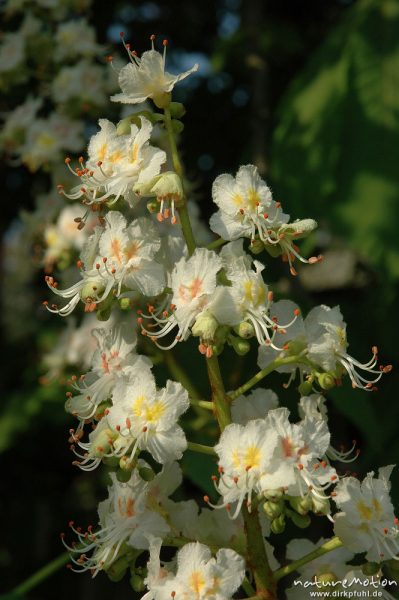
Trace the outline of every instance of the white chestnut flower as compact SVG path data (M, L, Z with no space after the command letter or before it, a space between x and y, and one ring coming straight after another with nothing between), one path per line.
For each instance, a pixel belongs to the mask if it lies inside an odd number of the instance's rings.
M304 419L305 417L319 421L324 421L327 425L328 421L328 413L326 405L326 399L320 394L314 394L301 397L299 402L298 409L300 417ZM353 441L352 447L348 450L343 449L339 450L330 445L326 452L327 459L343 462L352 462L358 457L359 451L355 451L356 441Z
M266 418L248 421L245 425L231 424L225 428L215 449L219 457L219 467L220 479L214 478L216 488L223 497L223 503L213 508L230 507L231 503L238 502L232 518L237 518L245 497L250 510L252 493L263 493L272 490L282 489L290 495L310 499L316 504L329 504L325 491L337 478L336 471L323 459L329 445L330 435L325 423L305 419L297 424L290 424L288 408L269 409Z
M147 499L149 484L143 481L135 470L133 472L131 478L127 483L120 483L113 472L110 475L112 483L108 490L108 498L99 504L98 510L99 518L99 529L95 530L91 525L84 533L80 528L75 528L74 523L70 523L71 528L78 538L79 549L64 544L71 552L80 554L77 558L71 555L73 565L72 570L78 572L90 571L94 578L102 570L107 570L115 560L124 543L135 549L148 549L149 545L148 537L152 535L159 537L167 536L170 529L164 518L147 507ZM87 556L90 551L92 556Z
M124 456L127 452L132 460L137 450L147 450L157 462L164 464L180 458L187 447L186 437L182 429L177 423L178 419L189 407L188 393L180 383L168 380L164 389L157 390L154 378L150 372L137 372L129 381L120 381L113 391L113 405L107 412L107 422L111 428L118 436L113 445L112 456Z
M214 303L213 314L219 323L237 325L244 323L251 324L259 344L269 345L277 350L279 349L274 340L277 334L285 335L286 331L294 324L301 311L296 307L286 322L278 322L269 315L273 300L273 294L263 280L262 273L265 267L260 261L254 260L243 251L243 240L238 240L224 246L220 254L227 277L231 284L224 289L223 302ZM235 310L235 315L231 315L231 310L226 311L227 298Z
M95 329L91 332L97 341L97 347L91 359L91 369L84 377L74 378L72 383L73 389L79 393L73 396L71 392L67 392L66 410L82 421L93 418L101 402L111 398L114 388L119 380L132 377L135 372L139 373L150 372L151 362L147 357L135 353L137 339L135 331L124 322L109 329Z
M240 166L235 178L228 174L219 175L213 183L212 196L219 209L210 219L210 226L212 230L226 240L235 240L241 237L247 237L253 241L257 238L273 251L275 247L289 264L292 275L297 274L292 264L295 258L305 263L315 263L322 257L303 258L299 253L293 241L310 233L318 225L313 219L306 219L289 223L289 215L283 213L280 202L275 202L272 197L272 192L259 175L257 167L250 165Z
M95 311L100 303L109 297L111 290L115 297L120 297L122 293L128 293L132 291L138 291L146 296L152 296L160 294L165 286L164 268L153 259L160 246L160 241L153 223L145 217L132 221L129 226L122 214L116 211L110 211L104 219L105 223L104 227L97 227L94 233L87 242L81 255L81 260L77 262L81 269L81 281L64 290L58 289L58 285L53 277L45 277L48 287L57 295L71 300L62 308L45 303L49 311L65 316L71 314L80 301L84 301L86 313Z
M231 600L234 593L238 590L245 576L245 560L233 550L224 548L218 550L214 559L208 547L198 542L187 544L177 552L177 568L175 573L171 566L167 564L162 567L159 558L161 540L152 539L150 545L150 560L148 564L148 575L145 582L149 591L143 596L142 600L169 600L173 598L190 598L190 600Z
M389 373L392 369L391 365L383 366L378 364L377 347L373 346L371 359L366 363L362 363L348 354L347 349L348 345L346 331L346 325L338 306L332 308L322 305L314 308L310 311L304 320L299 316L294 324L286 330L285 334L276 333L275 344L283 346L281 352L270 346L259 347L258 363L261 368L266 368L274 359L297 355L307 360L297 363L279 366L277 370L281 372L290 372L293 378L298 368L302 376L313 371L318 372L321 388L326 389L338 383L345 372L349 375L353 387L371 391L375 390L375 384L380 380L384 373ZM270 311L271 317L276 319L278 323L289 318L294 307L298 308L292 301L283 300L273 304Z
M72 174L80 178L80 184L72 189L70 193L65 192L63 186L59 186L59 191L72 200L81 199L83 203L89 205L107 202L109 207L122 197L131 205L139 198L133 190L134 186L145 186L150 182L160 173L161 166L166 160L166 152L150 145L150 139L153 125L144 117L140 117L141 127L134 124L130 125L130 133L118 136L116 126L106 119L99 119L100 131L91 138L88 149L88 158L85 163L83 156L79 158L79 166L73 169L70 158L64 159Z
M157 310L151 307L150 315L141 314L138 321L141 326L143 334L148 336L159 347L166 350L174 346L177 342L187 340L195 323L204 317L214 333L218 325L212 314L212 307L219 303L223 304L225 309L225 319L228 320L232 303L223 303L222 297L226 287L217 285L217 275L222 267L222 262L215 252L202 248L197 248L190 258L182 257L176 264L169 278L169 286L172 290L171 295ZM160 339L171 333L177 328L177 334L169 345L163 346L159 343ZM159 328L144 326L144 319L152 319ZM234 308L232 316L234 321L235 312ZM206 325L202 323L201 329Z
M334 517L334 531L346 548L356 553L367 552L366 560L378 563L392 558L399 559L399 532L398 523L390 497L390 491L391 485L389 479L394 466L390 465L379 469L378 477L372 472L368 473L362 482L353 477L345 477L336 487L334 500L340 510Z
M130 50L130 45L125 43L123 34L120 34L129 57L130 62L120 70L118 78L119 83L122 93L111 96L111 101L126 104L135 104L143 102L149 98L153 100L157 107L161 108L169 103L170 94L176 84L187 77L198 69L198 64L196 64L190 69L178 75L173 75L165 71L167 40L163 41L164 51L162 55L154 49L154 42L155 36L151 36L152 45L152 49L143 53L142 58L138 57L137 53Z

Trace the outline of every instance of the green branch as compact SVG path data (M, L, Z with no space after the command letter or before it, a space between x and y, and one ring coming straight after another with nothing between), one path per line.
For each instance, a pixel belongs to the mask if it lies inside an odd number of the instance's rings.
M227 241L222 238L218 238L207 245L204 247L209 250L213 250L218 248L223 245L227 243Z
M245 393L254 386L265 377L275 370L281 366L289 364L309 364L306 358L296 355L297 356L292 356L281 358L276 359L270 363L267 367L261 370L244 384L238 388L234 391L229 393L228 395L231 401L235 399L241 395Z
M297 570L302 566L315 559L342 546L341 540L337 537L333 537L318 548L301 558L277 570L274 574L274 580L277 581L283 577Z
M213 448L212 447L197 443L188 441L188 449L195 452L204 454L209 455L213 457L217 456Z
M182 163L180 159L174 134L171 114L169 108L164 108L165 120L165 125L172 157L173 167L176 173L182 181L183 186L183 178L184 172ZM190 255L192 255L196 248L196 244L188 213L186 199L183 197L181 206L177 207L180 219L182 230L187 246Z
M23 582L16 587L10 592L10 596L22 596L40 584L69 562L70 556L69 552L65 552L40 569Z
M217 420L221 431L231 422L231 416L228 396L226 394L220 370L219 363L217 356L213 355L212 357L206 359L209 380L210 382L212 399Z

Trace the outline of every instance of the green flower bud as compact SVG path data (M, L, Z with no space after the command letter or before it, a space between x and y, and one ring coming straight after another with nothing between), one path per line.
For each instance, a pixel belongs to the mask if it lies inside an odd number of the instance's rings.
M219 325L218 322L212 314L208 311L203 311L197 318L192 328L192 336L199 337L204 340L213 340L215 336L216 331Z
M157 108L163 109L161 108L166 108L170 105L171 99L171 93L169 92L161 92L161 93L154 95L152 99L153 99L154 104L158 107Z
M127 471L130 473L134 467L134 461L132 460L127 456L122 456L120 459L119 464L121 470Z
M312 382L308 380L307 380L305 381L304 381L298 386L298 390L301 396L308 396L312 391Z
M318 377L318 382L320 386L323 390L327 390L332 389L336 385L334 376L330 373L321 373Z
M299 496L289 497L289 502L291 506L295 511L301 515L305 515L311 510L313 505L311 496L307 496L303 498Z
M234 350L239 356L243 356L249 352L251 347L249 342L248 341L241 338L238 338L232 335L231 334L228 338L228 343L232 346Z
M327 572L329 573L325 573L319 574L315 576L315 580L325 587L328 587L337 580L337 578L335 574L331 572Z
M130 580L130 584L132 588L135 592L143 592L145 588L145 586L143 578L139 575L135 573L131 575Z
M175 118L179 119L185 115L186 111L186 110L183 104L179 102L171 102L169 106L169 109L172 117Z
M252 241L249 246L249 250L254 254L256 255L262 253L265 249L265 244L259 239L257 238L253 240Z
M116 469L119 465L119 458L117 457L112 456L110 457L104 457L103 459L103 463L112 470Z
M282 250L280 246L281 245L272 245L265 243L264 246L265 249L269 254L271 256L274 258L278 257L282 254Z
M124 483L128 482L130 480L131 476L131 471L129 471L119 468L116 472L116 477L119 482Z
M171 171L167 171L156 178L155 182L151 188L151 195L155 195L159 199L164 199L173 200L179 202L183 197L183 189L181 179L176 173Z
M377 563L373 562L370 562L363 564L361 568L364 575L369 576L375 575L380 571L381 565Z
M255 331L253 326L250 322L244 321L243 320L240 324L234 327L234 331L238 334L238 336L244 339L248 339L253 337L255 335Z
M117 126L116 127L116 132L118 136L130 134L132 121L131 122L131 117L127 117L118 122Z
M86 283L81 290L80 295L83 302L85 302L91 299L96 300L104 292L105 288L104 284L100 279L95 281L91 281Z
M129 310L131 307L131 300L128 298L123 298L119 299L119 305L122 310Z
M112 582L116 583L122 580L126 573L128 566L125 557L121 557L121 558L113 562L111 566L105 571L107 575Z
M98 435L93 438L91 449L90 456L97 458L102 458L104 454L108 454L111 450L113 441L119 436L110 429L106 428L99 431Z
M154 479L155 475L154 471L150 468L144 467L138 469L139 474L141 478L145 481L151 481Z
M266 490L263 494L266 499L276 502L278 500L283 497L284 493L282 489L269 489L271 490Z
M229 326L223 325L219 325L216 331L214 338L217 344L224 344L228 335L230 330Z
M263 509L267 517L272 520L275 519L281 515L284 510L284 503L282 500L277 502L274 502L269 500L263 504Z
M174 119L172 121L172 127L175 134L181 134L184 129L184 125L181 121Z
M301 514L296 513L298 512L293 511L289 511L289 516L293 522L296 526L302 529L308 527L311 523L311 519L309 515Z
M330 513L331 508L330 506L330 502L329 498L322 499L314 497L313 496L312 503L312 509L315 514L321 514L325 515Z
M271 523L271 531L276 534L278 534L282 533L285 529L286 522L285 521L285 516L286 515L282 514L280 516L274 519Z

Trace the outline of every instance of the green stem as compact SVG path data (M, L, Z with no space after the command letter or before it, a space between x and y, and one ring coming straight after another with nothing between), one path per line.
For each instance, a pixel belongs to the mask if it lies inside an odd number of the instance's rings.
M234 391L229 393L230 402L246 392L250 389L265 377L282 365L298 363L299 364L308 364L308 361L304 357L296 356L286 357L277 359L272 362L265 368L260 371L245 383Z
M57 571L66 564L67 564L70 558L70 553L65 552L40 569L23 582L13 589L10 593L10 595L18 596L22 596L37 586Z
M276 600L276 585L272 571L269 565L259 522L258 509L253 507L251 513L244 504L242 510L244 519L244 523L247 540L247 564L253 573L256 585L256 593L262 600Z
M190 401L192 405L201 408L203 408L209 411L214 411L214 406L213 402L204 400L199 400L191 398L190 397Z
M263 537L260 526L257 509L254 507L250 514L247 507L244 504L242 510L243 514L247 543L247 563L251 570L254 576L256 585L256 592L259 597L264 600L276 600L276 587L273 578L273 574L270 568L265 550ZM217 356L213 355L212 357L207 359L207 364L209 380L211 385L212 397L215 408L215 413L222 432L231 421L230 402L229 398L226 394Z
M209 250L217 249L218 248L223 245L227 243L227 241L222 238L218 238L207 245L205 247Z
M248 579L249 578L245 577L241 585L241 586L248 596L252 597L255 595L255 591Z
M215 457L217 455L212 447L197 443L193 442L188 442L188 449L192 451L208 455Z
M184 172L182 163L180 159L173 129L171 114L169 108L164 108L165 120L165 125L172 157L173 167L176 173L181 178L183 186L183 178ZM184 197L180 206L177 207L180 219L182 229L189 253L189 255L192 255L196 248L196 244L188 213L186 198Z
M215 414L221 431L231 422L231 415L228 396L226 394L220 370L219 362L217 356L213 355L212 357L206 359L209 380L211 387L212 400L214 405Z
M274 580L277 581L283 577L297 570L302 566L315 559L342 546L341 540L337 537L333 537L318 548L301 558L275 571L274 576Z

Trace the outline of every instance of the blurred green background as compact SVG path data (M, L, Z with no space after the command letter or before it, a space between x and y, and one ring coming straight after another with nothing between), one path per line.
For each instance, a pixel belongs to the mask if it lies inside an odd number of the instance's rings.
M266 280L273 282L277 295L293 297L306 311L315 304L340 304L348 326L349 352L361 360L367 360L372 345L378 345L383 363L396 364L399 322L399 0L216 0L98 2L85 14L96 29L99 41L112 49L119 43L119 30L124 30L140 53L147 48L150 33L170 39L169 67L172 72L198 61L201 71L177 91L177 98L186 104L185 128L181 141L185 164L204 218L212 215L211 183L220 172L235 172L240 164L255 162L292 218L313 217L320 223L319 231L302 245L303 253L323 252L325 262L300 269L298 278L292 280L283 266L267 258ZM63 550L58 537L70 518L83 523L94 521L97 503L105 494L102 474L85 474L72 467L66 434L72 423L63 411L64 388L57 384L39 386L41 349L50 343L59 324L36 308L46 295L40 272L33 276L30 289L11 290L16 307L22 301L32 308L24 322L8 308L3 317L2 378L3 391L0 412L0 453L2 534L0 538L0 590L4 593ZM348 384L329 393L332 435L336 445L357 439L362 453L352 468L360 474L397 461L399 454L399 423L398 380L396 370L382 382L379 393L353 392ZM114 585L101 573L93 582L88 575L74 575L63 569L29 595L31 599L104 598L117 593L120 600L135 597L126 582ZM26 169L3 164L2 233L8 236L8 227L22 209L29 210L35 205L31 190L35 178ZM212 461L187 453L184 463L192 481L186 485L187 494L199 498L209 486L209 475L214 467ZM241 360L228 350L221 360L229 387L244 381L256 370L256 350ZM199 358L193 346L176 349L176 357L189 370ZM281 378L271 379L283 403L295 407L296 390L283 391ZM205 370L196 369L196 384L206 398L208 394ZM316 523L310 528L313 539L330 532L328 525ZM26 262L16 267L30 269L31 240L20 241L27 245ZM399 476L394 474L394 501L399 505ZM271 541L281 548L286 537L274 537ZM3 287L9 286L9 275L3 270ZM9 107L10 97L2 100L1 111ZM291 529L289 535L301 537L302 531ZM28 91L22 87L16 91L23 98Z

